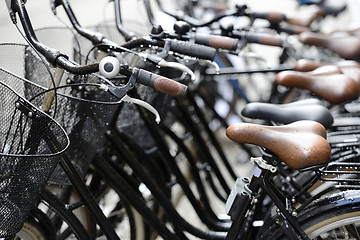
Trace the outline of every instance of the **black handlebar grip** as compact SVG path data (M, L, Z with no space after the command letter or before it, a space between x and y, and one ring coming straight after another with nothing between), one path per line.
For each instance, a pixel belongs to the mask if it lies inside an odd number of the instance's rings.
M94 63L86 65L78 65L67 59L67 57L63 56L59 56L55 61L55 65L56 65L66 70L71 73L76 74L82 75L94 73L99 71L99 65L98 63Z
M213 61L215 57L216 51L216 49L214 48L202 45L189 42L174 40L169 40L170 42L170 50L175 52L194 57L201 59L209 60Z
M236 50L238 46L239 41L240 40L232 38L223 36L212 35L202 34L195 33L194 36L195 43L196 43L212 47L217 49Z
M160 92L173 96L185 96L187 90L187 86L170 79L150 72L139 68L138 73L136 78L138 83L151 87Z
M264 45L273 46L280 46L280 48L283 44L283 42L279 37L268 34L254 33L247 33L246 38L248 43L256 43Z

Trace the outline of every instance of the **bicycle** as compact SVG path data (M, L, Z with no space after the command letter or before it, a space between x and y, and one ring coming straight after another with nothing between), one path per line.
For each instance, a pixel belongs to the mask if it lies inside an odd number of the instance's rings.
M179 236L184 236L182 235L181 234L181 229L178 229ZM118 176L114 173L115 174L111 176ZM116 182L115 180L114 182ZM209 235L208 237L210 237ZM167 150L166 149L166 151L167 151ZM164 152L165 152L165 151L164 150ZM100 164L99 163L99 165L100 165ZM291 221L291 220L290 219L290 221ZM300 232L301 232L301 231L300 230ZM219 235L219 237L220 237L220 236Z

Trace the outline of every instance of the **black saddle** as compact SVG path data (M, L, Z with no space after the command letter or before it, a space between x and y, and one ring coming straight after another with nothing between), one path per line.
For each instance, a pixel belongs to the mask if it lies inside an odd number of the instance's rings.
M273 121L285 124L288 124L296 121L305 120L310 120L318 122L322 124L326 128L330 127L333 122L333 117L329 110L325 107L321 105L319 100L315 99L307 99L285 104L256 103L251 103L247 104L245 108L241 112L243 116L254 119L260 119Z

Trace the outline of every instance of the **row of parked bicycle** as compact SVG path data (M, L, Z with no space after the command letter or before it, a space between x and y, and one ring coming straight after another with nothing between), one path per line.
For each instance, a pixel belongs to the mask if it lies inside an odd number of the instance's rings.
M307 14L294 17L282 12L259 12L245 5L238 4L233 6L226 1L195 0L181 1L169 6L167 1L138 1L146 10L149 32L141 30L144 26L130 27L122 16L125 1L115 0L109 1L115 17L113 21L90 27L81 25L77 19L77 9L73 10L68 0L50 0L54 15L62 8L72 26L53 27L37 29L33 27L26 6L32 4L22 0L5 0L11 21L27 43L0 43L0 130L0 238L7 239L207 239L360 239L359 142L360 42L359 29L341 30L324 34L321 27L326 20L346 13L346 3L323 0L298 1L298 5ZM277 63L269 65L262 54L252 51L257 44L278 49ZM240 176L238 172L250 162L254 165L251 177ZM172 30L161 27L170 24L158 17L158 12L174 21ZM233 141L223 141L225 135ZM184 201L187 207L179 207Z

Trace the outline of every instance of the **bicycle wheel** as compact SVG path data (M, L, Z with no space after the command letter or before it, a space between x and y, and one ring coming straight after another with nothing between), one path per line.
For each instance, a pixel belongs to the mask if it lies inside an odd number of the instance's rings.
M19 239L26 240L51 240L56 238L54 230L51 224L49 224L48 220L50 219L43 213L38 209L34 208L35 209L32 209L27 219L24 223L22 229L11 239L21 240Z
M360 239L360 196L358 192L354 190L348 190L346 191L341 191L323 196L321 200L313 202L298 218L302 228L309 237L311 239ZM263 233L258 239L289 239L284 234L278 224L275 224Z
M148 230L141 215L131 206L129 204L122 200L118 193L110 187L108 183L95 171L95 172L86 177L91 179L90 189L93 189L93 193L104 213L107 217L118 235L123 239L140 240L148 239ZM103 235L101 231L97 231L96 234L97 239L103 239Z
M37 222L32 219L29 219L25 221L22 229L17 233L15 238L13 239L19 240L17 239L28 240L49 240L51 239L47 237L45 232L42 230L43 226L41 225Z
M326 215L323 215L312 224L316 224L307 229L308 234L311 239L360 239L360 231L359 227L360 223L360 211L350 212L345 212L340 215L334 211Z

